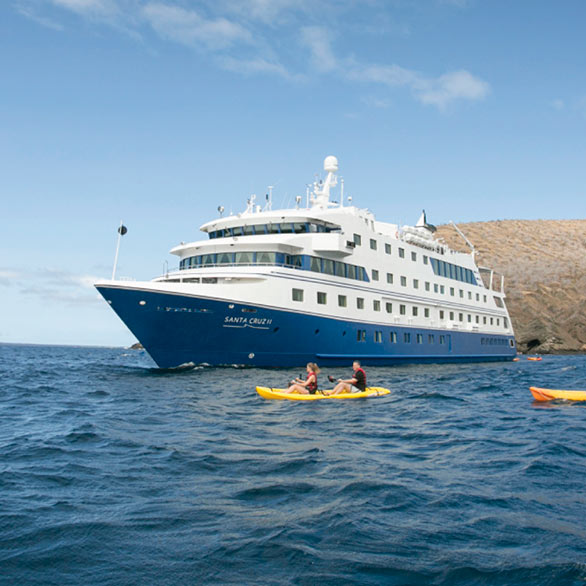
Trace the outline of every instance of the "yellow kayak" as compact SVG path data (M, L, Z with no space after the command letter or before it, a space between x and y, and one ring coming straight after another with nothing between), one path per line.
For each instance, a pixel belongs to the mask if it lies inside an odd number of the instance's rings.
M256 390L259 395L266 399L288 400L297 401L309 401L335 399L354 399L374 397L390 394L391 390L381 387L367 387L364 392L348 393L342 393L331 396L327 396L320 393L308 395L293 393L284 393L282 389L263 387L258 386Z
M536 401L547 401L557 399L561 399L577 401L586 401L586 391L574 390L561 390L547 389L535 387L530 387L530 390Z

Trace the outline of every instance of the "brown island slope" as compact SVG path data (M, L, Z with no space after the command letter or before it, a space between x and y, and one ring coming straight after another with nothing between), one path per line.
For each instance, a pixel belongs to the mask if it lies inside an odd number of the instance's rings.
M586 220L506 220L498 221L457 224L477 250L477 265L491 268L505 276L506 301L514 327L519 350L544 353L586 352ZM470 251L451 225L438 226L438 236L442 238L455 250Z

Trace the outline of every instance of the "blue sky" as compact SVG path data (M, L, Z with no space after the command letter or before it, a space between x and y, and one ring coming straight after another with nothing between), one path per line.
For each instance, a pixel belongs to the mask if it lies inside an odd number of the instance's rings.
M146 280L162 272L164 260L177 264L167 251L179 242L198 238L198 226L216 216L217 205L240 212L251 192L261 197L274 184L274 205L290 202L320 170L325 155L337 155L346 190L356 205L372 209L380 220L413 224L424 207L432 223L518 218L586 218L586 43L583 31L586 9L584 1L416 0L6 0L0 8L0 193L2 200L0 248L0 341L115 345L132 343L132 336L90 286L94 279L110 276L118 222L123 218L129 230L122 243L118 274Z

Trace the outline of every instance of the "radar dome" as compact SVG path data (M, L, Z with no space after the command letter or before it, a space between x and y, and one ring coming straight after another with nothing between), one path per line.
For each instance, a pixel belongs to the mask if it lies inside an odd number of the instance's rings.
M336 157L334 156L327 156L324 161L324 170L327 172L336 173L338 170L338 161Z

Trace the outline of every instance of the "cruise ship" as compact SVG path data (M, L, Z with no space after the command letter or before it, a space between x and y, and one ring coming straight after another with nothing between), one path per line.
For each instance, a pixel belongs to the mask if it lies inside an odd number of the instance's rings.
M435 227L427 223L425 211L413 227L378 221L370 211L352 205L351 197L344 202L343 181L338 185L336 156L325 158L323 179L315 181L305 198L297 195L294 208L273 210L270 195L262 207L251 195L244 212L224 217L220 206L218 218L201 226L203 238L174 247L170 252L179 259L178 267L150 281L104 280L94 285L161 369L187 364L234 365L277 367L301 366L312 360L322 366L347 365L357 358L365 365L391 365L400 363L486 361L513 360L517 351L511 321L506 308L503 281L492 270L476 266L473 246L469 253L452 250L435 236Z

